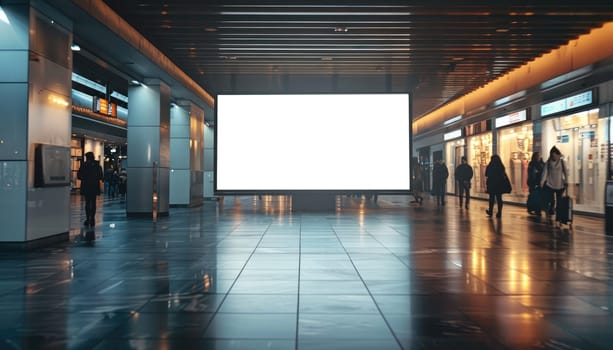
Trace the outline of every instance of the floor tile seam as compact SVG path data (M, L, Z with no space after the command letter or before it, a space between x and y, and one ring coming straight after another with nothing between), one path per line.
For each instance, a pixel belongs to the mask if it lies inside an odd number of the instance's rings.
M586 339L582 336L575 334L572 327L568 328L563 327L557 322L551 321L557 319L554 317L549 317L545 314L540 311L536 308L532 306L527 306L517 302L513 302L525 308L527 312L536 316L543 315L539 317L549 324L554 326L563 332L571 334L574 337L582 341L586 344L590 344L590 349L594 349L598 350L603 348L594 346L595 344ZM500 344L508 349L508 345L501 342L491 336L487 329L481 327L470 315L475 314L479 314L479 312L475 312L463 311L458 311L465 317L472 322L476 324L483 330L487 337L495 343Z
M385 316L381 308L374 297L365 281L356 266L350 254L346 248L343 244L334 227L332 225L332 228L339 242L342 246L344 251L355 270L363 285L372 301L377 309L378 312L385 324L389 331L392 335L398 346L403 349L402 343L399 338L394 331L390 323Z
M369 237L370 236L382 246L385 250L389 252L389 254L384 254L393 256L402 264L406 266L410 269L412 268L406 263L395 253L388 247L385 245L367 230L365 231L368 232ZM344 245L343 248L345 248ZM342 240L341 243L342 245ZM352 263L353 265L353 260Z
M94 290L101 286L104 283L108 281L113 279L112 275L107 278L103 279L86 289L86 291L89 290ZM49 286L43 288L41 291L47 288L56 286L61 285L56 282ZM34 295L39 295L44 296L47 294L38 294L38 292L33 294ZM50 292L49 296L53 296L55 294ZM25 288L28 284L24 284L23 287ZM53 277L51 276L48 277L44 279L47 279ZM61 272L56 273L59 274L63 272ZM71 279L72 282L75 279ZM65 295L63 292L61 295ZM90 279L86 279L84 280L88 280ZM23 288L18 288L21 289Z
M262 234L259 240L257 245L255 246L243 265L239 273L233 281L226 292L223 295L222 299L219 304L212 313L212 315L203 329L206 334L206 332L217 315L223 304L226 300L231 291L236 284L240 276L255 253L256 250L266 234L272 223L270 222ZM239 227L240 225L236 226Z
M482 327L480 323L476 321L473 317L470 316L470 312L464 311L459 307L456 311L466 320L479 327L482 332L482 336L489 341L500 346L501 347L510 350L515 348L510 345L504 343L487 329ZM525 307L523 304L517 303L519 306Z
M589 345L589 349L596 350L603 350L605 349L597 345L584 335L579 334L574 327L564 327L558 320L557 322L555 317L548 317L547 315L543 315L543 319L544 319L549 323L555 327L561 330L562 332L570 334L577 339L581 340L585 345Z

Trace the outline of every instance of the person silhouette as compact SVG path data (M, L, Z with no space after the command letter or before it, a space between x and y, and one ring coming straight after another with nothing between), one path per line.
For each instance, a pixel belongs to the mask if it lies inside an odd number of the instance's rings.
M78 179L81 180L80 192L85 197L85 203L86 219L84 223L85 226L95 226L96 198L100 193L100 183L103 179L103 174L101 166L94 158L93 152L87 152L85 155L86 160L80 167L77 174Z

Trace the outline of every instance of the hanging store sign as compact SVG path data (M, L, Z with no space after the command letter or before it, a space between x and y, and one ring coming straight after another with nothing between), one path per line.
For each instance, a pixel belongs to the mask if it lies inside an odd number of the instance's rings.
M462 129L458 129L451 132L446 133L443 135L444 141L448 141L454 139L462 137Z
M592 104L594 102L593 97L593 91L591 90L582 93L541 105L541 115L542 117L553 114L580 107Z
M499 128L517 123L519 123L527 120L527 112L526 110L522 110L511 114L496 118L495 121L495 128Z

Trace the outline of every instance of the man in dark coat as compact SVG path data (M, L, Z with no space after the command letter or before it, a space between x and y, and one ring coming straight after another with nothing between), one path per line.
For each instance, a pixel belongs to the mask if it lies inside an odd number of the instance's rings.
M459 191L459 203L460 207L462 207L464 196L465 198L465 208L468 209L469 207L471 180L473 177L473 170L471 166L467 163L467 158L463 155L461 159L461 164L456 168L455 173L455 177Z
M447 167L442 160L438 160L434 165L432 170L433 186L433 192L436 197L437 201L437 206L445 206L446 183L449 173Z
M95 161L93 152L87 152L85 155L86 160L79 169L77 174L78 178L81 182L80 190L82 195L85 197L85 203L86 219L84 223L85 226L95 226L96 198L100 193L100 183L103 179L103 174L102 169L98 162Z

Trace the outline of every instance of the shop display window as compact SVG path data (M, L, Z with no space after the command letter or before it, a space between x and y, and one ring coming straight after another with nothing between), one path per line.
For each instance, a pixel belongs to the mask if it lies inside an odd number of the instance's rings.
M533 127L531 122L501 129L498 134L498 153L501 158L512 185L513 190L508 199L509 200L517 199L522 200L528 195L527 177L528 173L527 169L533 152Z
M461 157L465 155L464 152L466 143L464 139L458 139L446 143L446 147L445 152L446 157L445 162L449 172L449 176L447 182L447 192L452 193L458 194L458 190L456 189L455 174L455 170L457 166L461 164Z
M78 169L80 168L81 162L83 158L83 149L82 140L79 138L72 138L71 141L71 188L72 190L80 188L80 181L77 177Z
M568 170L569 195L575 199L575 210L598 213L604 213L604 188L607 176L608 138L608 131L607 118L599 119L599 109L592 110L580 112L560 117L550 118L543 121L542 148L544 161L548 157L551 147L556 146L561 151Z
M467 145L467 156L469 164L472 166L474 174L472 184L471 195L485 198L487 197L486 188L485 169L490 160L492 153L492 133L486 133L468 137L466 141Z

